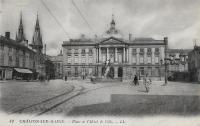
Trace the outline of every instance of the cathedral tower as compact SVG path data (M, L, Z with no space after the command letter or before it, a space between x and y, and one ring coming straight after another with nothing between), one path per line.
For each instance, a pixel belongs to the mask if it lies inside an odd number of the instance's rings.
M20 23L18 29L18 31L16 35L16 41L20 43L21 42L26 40L24 33L23 25L22 18L22 13L21 11L20 18Z
M38 50L36 51L42 53L43 46L42 37L40 29L39 20L38 15L37 13L36 26L35 24L35 29L32 41L32 45L31 43L30 45L33 49Z

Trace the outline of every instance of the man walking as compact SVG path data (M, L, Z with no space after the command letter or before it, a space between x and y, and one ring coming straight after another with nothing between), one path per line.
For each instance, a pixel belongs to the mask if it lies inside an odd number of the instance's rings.
M135 74L134 81L135 86L138 85L139 85L138 80L137 74L136 76Z
M148 74L146 74L143 79L143 83L145 87L147 93L148 93L150 89L149 85L151 84L151 80L148 76Z

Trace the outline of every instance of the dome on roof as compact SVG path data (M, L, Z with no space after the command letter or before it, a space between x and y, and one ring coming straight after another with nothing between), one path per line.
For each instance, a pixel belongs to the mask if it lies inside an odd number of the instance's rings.
M122 36L121 32L117 29L115 27L115 22L113 17L112 20L110 24L110 28L103 34L103 38L115 37L116 38L122 38Z

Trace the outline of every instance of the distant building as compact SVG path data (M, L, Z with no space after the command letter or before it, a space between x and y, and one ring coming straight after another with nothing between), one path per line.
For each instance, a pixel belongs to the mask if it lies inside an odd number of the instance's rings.
M45 69L46 75L48 79L54 79L55 77L55 67L52 61L51 60L51 59L48 55L45 61Z
M62 45L63 49L63 68L64 66L63 72L64 76L79 78L89 77L93 76L97 76L101 78L107 74L108 78L117 79L121 79L125 80L129 79L133 79L134 75L138 75L139 79L143 78L146 73L154 80L164 80L164 65L160 64L162 59L164 62L165 54L165 49L167 48L168 42L167 37L162 40L156 40L152 38L134 38L130 35L128 40L123 38L123 36L119 30L115 26L115 21L113 18L110 24L110 28L103 34L102 38L89 39L82 35L80 39L71 39L68 41L64 41ZM108 62L110 67L109 71L105 72L107 67L105 67Z
M189 53L189 60L188 58L189 64L189 69L190 77L191 81L196 81L200 82L200 46L197 46L195 45L193 50Z
M167 70L168 74L168 79L174 81L189 81L188 64L188 53L192 50L190 49L167 49L166 51L166 55L168 62L167 66L168 72Z
M61 53L56 56L53 56L50 58L54 65L55 78L63 78L63 57L62 50L59 52Z

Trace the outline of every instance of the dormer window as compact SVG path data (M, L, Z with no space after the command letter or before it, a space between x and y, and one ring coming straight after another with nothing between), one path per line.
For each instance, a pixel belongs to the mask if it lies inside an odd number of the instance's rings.
M86 54L85 49L82 49L81 54L84 55Z
M93 53L92 49L89 49L89 55L92 55Z

